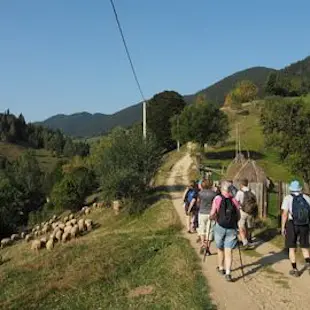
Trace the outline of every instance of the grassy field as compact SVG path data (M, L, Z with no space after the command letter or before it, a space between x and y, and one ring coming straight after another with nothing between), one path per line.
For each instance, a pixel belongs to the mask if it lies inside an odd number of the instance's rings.
M249 115L239 115L231 111L226 111L229 117L230 125L231 129L229 138L227 142L223 147L217 148L209 148L206 153L206 159L204 162L205 165L216 169L220 169L224 166L226 169L235 156L236 126L239 122L241 146L242 151L246 153L249 152L251 158L255 160L265 171L270 178L276 181L278 180L287 181L291 180L295 176L291 174L287 166L286 166L278 159L277 154L273 151L264 147L264 139L261 127L259 123L259 118L260 118L258 106L250 105L246 108L250 111Z
M40 149L38 150L34 150L36 158L37 159L41 169L44 171L51 171L56 165L59 160L59 158L55 157L52 156L51 152L48 151L44 149ZM20 145L8 143L0 142L0 156L4 156L6 157L10 160L14 160L18 158L21 154L27 150L27 148Z
M109 209L96 210L88 216L100 226L91 232L77 239L64 244L57 244L52 252L48 252L44 249L36 253L30 250L30 244L23 242L1 250L2 257L8 261L0 266L0 276L2 289L0 291L0 309L132 309L214 309L208 295L208 288L199 266L197 256L187 240L180 235L181 224L171 202L168 198L166 193L157 191L150 197L151 205L142 215L135 217L129 217L124 214L116 215ZM163 171L169 170L170 163L180 155L172 153L163 166Z

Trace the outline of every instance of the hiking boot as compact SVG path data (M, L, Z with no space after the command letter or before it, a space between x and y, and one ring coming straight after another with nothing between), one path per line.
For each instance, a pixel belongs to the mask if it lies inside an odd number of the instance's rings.
M225 274L225 278L227 282L233 282L232 278L230 274L226 275Z
M296 269L293 269L292 270L291 269L289 273L291 276L298 277L300 276L300 272Z
M220 270L218 266L216 269L217 269L218 273L222 274L220 275L225 275L225 270L224 269Z

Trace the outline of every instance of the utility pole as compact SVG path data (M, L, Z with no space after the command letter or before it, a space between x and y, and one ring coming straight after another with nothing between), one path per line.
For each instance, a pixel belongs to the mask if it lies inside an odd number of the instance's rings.
M146 103L147 102L143 101L143 138L146 139Z
M177 116L177 129L178 133L177 148L178 153L180 151L180 147L179 134L179 116Z

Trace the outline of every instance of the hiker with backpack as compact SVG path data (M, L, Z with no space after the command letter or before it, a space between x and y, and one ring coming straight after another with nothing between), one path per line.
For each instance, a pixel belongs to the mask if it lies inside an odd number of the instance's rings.
M308 272L310 273L309 233L310 215L310 197L302 193L302 188L299 182L295 180L289 184L290 195L285 196L281 207L282 211L282 235L285 236L285 244L289 251L289 258L293 269L290 271L290 275L297 277L301 275L297 267L296 260L297 239L299 242Z
M185 191L183 197L185 212L188 217L188 222L187 220L188 226L188 233L194 233L198 225L194 222L196 222L196 213L198 213L197 201L198 193L197 183L195 181L191 181L189 185Z
M210 219L209 215L211 210L213 200L216 196L216 193L212 189L213 182L208 179L202 182L201 186L202 190L198 194L198 200L197 202L199 206L199 215L198 217L199 221L198 230L199 240L201 243L201 255L205 250L207 256L211 255L210 248L211 243L213 239L213 235L214 221Z
M255 218L258 214L258 207L257 200L255 194L248 186L248 179L243 179L240 183L240 190L236 194L235 199L239 202L240 206L240 220L238 224L240 236L241 240L243 244L243 248L247 250L250 245L251 237L251 233L254 227Z
M216 224L214 228L214 237L217 249L218 255L218 265L217 269L220 274L225 275L226 281L232 282L231 272L232 260L232 250L236 247L238 239L237 236L237 227L239 219L240 219L239 204L232 196L229 190L230 183L224 180L221 184L221 194L215 197L212 203L212 207L209 218L215 220ZM224 261L225 263L225 270L224 267Z

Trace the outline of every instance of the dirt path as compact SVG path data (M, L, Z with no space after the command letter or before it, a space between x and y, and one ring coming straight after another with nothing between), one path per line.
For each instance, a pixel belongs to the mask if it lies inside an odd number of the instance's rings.
M278 249L267 243L257 245L257 248L246 255L244 253L242 256L246 277L242 279L238 249L234 251L234 261L232 271L232 275L235 280L235 283L229 283L221 276L216 272L217 261L217 256L213 255L206 258L206 261L201 263L203 274L207 277L212 299L219 309L239 310L248 309L254 310L259 309L275 310L289 309L291 310L296 309L303 310L310 309L310 296L309 292L310 276L306 272L299 278L293 278L288 275L288 271L290 266L286 256ZM188 154L175 164L167 181L175 208L178 213L183 224L186 225L186 219L182 205L182 196L183 192L177 191L176 185L185 185L188 181L188 170L193 162ZM199 246L196 242L197 234L188 234L184 228L184 236L188 239L199 255ZM214 245L212 243L211 252L216 253Z

